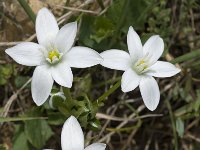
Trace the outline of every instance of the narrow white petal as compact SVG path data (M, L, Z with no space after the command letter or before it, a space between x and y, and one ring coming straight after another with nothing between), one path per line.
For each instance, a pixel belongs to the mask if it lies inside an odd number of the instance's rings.
M153 35L155 36L151 36L144 45L143 47L143 51L144 55L145 55L149 54L148 55L150 58L150 64L154 64L161 56L164 50L164 44L163 39L158 36L159 35Z
M92 144L86 147L84 150L105 150L106 148L106 144L100 143L96 143Z
M103 52L100 54L103 59L102 63L101 64L102 66L112 69L125 71L126 70L129 68L130 68L131 64L131 60L130 55L126 52L121 50L111 49L113 50L108 50Z
M66 63L62 62L59 63L51 67L52 76L55 81L60 85L66 87L71 88L73 79L73 75L71 69Z
M139 75L130 68L130 69L127 70L123 73L121 83L122 81L121 86L123 92L128 92L133 90L139 85L141 78Z
M37 15L36 22L36 33L39 44L44 45L42 46L48 47L52 44L54 44L56 36L59 30L59 28L56 20L53 14L46 8L41 8L43 9L40 9Z
M32 96L35 103L39 106L43 104L46 101L50 94L53 84L53 79L50 72L49 68L47 66L43 65L44 66L38 66L34 71L31 86Z
M89 48L85 47L77 46L78 47L74 47L68 52L67 52L64 59L67 61L70 67L80 68L84 68L93 66L99 64L103 60L99 54L95 51Z
M44 61L44 57L43 54L40 49L42 48L41 46L35 43L29 42L23 42L13 47L6 49L6 51L5 52L17 62L17 63L28 66L35 66L39 65Z
M61 135L61 144L62 150L83 150L84 148L84 137L83 132L79 123L75 117L73 116L71 116L71 117L67 119L63 126L62 132Z
M64 53L65 52L69 50L72 46L75 40L76 35L77 31L77 22L71 22L73 23L69 23L62 27L58 33L56 37L56 43L55 41L56 46L60 52Z
M158 105L160 98L160 93L158 85L156 81L153 77L149 76L143 76L141 80L139 85L141 94L145 105L148 109L152 111L156 109Z
M141 57L142 57L143 53L141 40L139 36L135 31L131 25L129 28L129 30L127 36L127 43L129 52L133 60L136 61Z
M174 65L168 62L161 61L157 61L155 64L150 67L148 72L147 73L148 75L156 77L170 77L175 75L181 71L181 70Z

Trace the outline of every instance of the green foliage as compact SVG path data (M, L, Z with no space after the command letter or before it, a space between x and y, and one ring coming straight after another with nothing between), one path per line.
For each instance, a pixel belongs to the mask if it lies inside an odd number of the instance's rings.
M5 65L0 65L0 85L4 85L7 84L7 80L10 78L12 73L13 73L13 69L11 64L7 64Z
M113 30L114 30L114 26L111 21L112 20L107 19L109 18L103 17L97 17L99 18L95 19L94 25L93 29L94 29L93 33L95 33L90 36L92 38L90 39L94 39L97 43L100 43L102 40L112 36Z
M23 86L30 78L31 77L25 76L16 76L15 80L15 84L17 88L19 88ZM30 88L30 85L29 86Z
M72 115L76 117L79 121L82 127L91 129L96 130L100 128L100 123L96 117L96 114L98 110L99 106L99 104L95 101L91 101L85 94L72 99L68 89L67 88L63 88L64 96L65 94L66 99L64 99L58 96L55 96L55 95L51 97L53 107L60 111L58 113L57 111L51 112L49 109L49 113L50 117L49 119L50 123L55 124L59 124L63 121L65 120ZM56 117L56 116L60 116L58 120Z
M47 121L43 119L39 119L35 120L28 120L24 121L24 124L17 126L15 126L15 135L13 138L13 149L15 150L19 150L21 149L26 150L30 149L30 145L38 149L42 149L44 145L45 145L47 141L53 134L53 132ZM26 116L29 117L33 117L40 116L41 114L41 110L39 109L34 109L26 113Z
M21 125L16 125L15 128L15 133L13 139L14 143L13 141L13 150L29 150L29 147L27 138L25 132L24 134L23 126Z
M0 143L0 150L6 150L6 148L2 145Z
M176 131L177 131L179 136L182 138L184 134L184 123L179 117L176 121Z
M26 136L30 143L38 149L40 149L44 146L46 142L53 134L53 133L46 120L35 120L33 121L26 121L25 124L25 132Z

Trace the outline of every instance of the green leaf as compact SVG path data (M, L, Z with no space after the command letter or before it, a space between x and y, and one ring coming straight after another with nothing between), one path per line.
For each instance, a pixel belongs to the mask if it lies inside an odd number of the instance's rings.
M176 130L180 138L181 137L182 138L184 134L184 123L179 117L176 121Z
M7 79L9 79L10 78L13 71L12 69L12 65L11 64L8 64L4 65L0 65L0 85L3 85L7 83Z
M38 149L42 149L42 148L46 143L49 138L53 135L53 132L48 124L46 120L32 120L28 121L24 121L25 125L24 126L25 134L28 140L32 145ZM32 117L36 117L41 116L42 111L41 107L36 107L38 108L35 108L26 113L27 116Z
M187 61L191 59L192 59L200 57L200 49L196 49L198 50L195 50L180 56L172 60L171 63L173 63L173 64L182 62Z
M93 29L94 27L94 33L96 33L90 36L92 38L90 39L94 39L97 43L99 43L104 39L108 38L108 37L112 36L112 35L114 31L114 26L110 20L108 18L104 17L98 17L95 21L94 25Z
M25 76L16 76L15 79L15 84L17 88L19 88L23 86L30 78L31 77ZM30 89L30 84L28 86Z
M31 121L25 121L25 133L30 143L38 149L42 149L42 148L46 143L49 138L53 135L53 133L51 129L46 120L33 120Z
M67 118L68 117L66 117L60 112L48 112L48 123L51 125L62 125L65 121ZM69 115L70 117L70 114Z
M95 118L89 123L91 127L90 128L95 131L99 130L101 128L101 124L99 120Z
M15 150L29 150L28 141L23 129L23 126L21 125L16 125L15 127L15 131L13 139L13 145L12 149Z

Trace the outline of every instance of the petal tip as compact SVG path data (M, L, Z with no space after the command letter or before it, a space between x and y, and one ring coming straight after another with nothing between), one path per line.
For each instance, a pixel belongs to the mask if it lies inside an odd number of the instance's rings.
M38 12L39 13L45 12L49 12L49 9L45 7L41 8Z
M179 68L177 68L177 74L181 72L181 69Z
M123 86L121 86L121 88L122 92L126 93L130 91L128 90Z
M40 106L44 104L48 98L44 100L39 99L41 100L37 99L39 98L34 98L36 97L32 94L32 96L34 103L38 106Z
M153 105L146 105L145 103L145 105L147 108L148 109L151 111L157 110L155 109L158 107L159 101L157 104Z
M70 121L77 120L72 114L68 119Z
M129 26L129 30L134 30L132 26Z
M10 54L8 53L10 53L9 50L10 52L10 48L9 48L5 50L5 53L10 56Z

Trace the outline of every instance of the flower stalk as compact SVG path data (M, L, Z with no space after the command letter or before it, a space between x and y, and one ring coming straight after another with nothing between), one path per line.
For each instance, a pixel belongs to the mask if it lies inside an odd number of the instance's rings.
M18 1L25 11L34 24L35 24L36 16L29 5L28 4L26 0L18 0Z
M110 95L116 90L119 88L121 84L121 80L120 80L115 84L101 96L97 99L97 103L99 103L104 102L106 98Z

